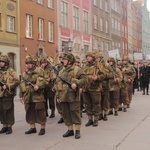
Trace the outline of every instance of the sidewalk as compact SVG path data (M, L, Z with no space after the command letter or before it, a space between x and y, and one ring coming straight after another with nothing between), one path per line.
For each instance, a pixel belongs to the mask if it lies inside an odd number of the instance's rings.
M25 115L24 106L19 102L18 97L15 101L15 110L16 122L13 128L13 134L9 135L1 134L0 137L0 142L1 150L149 150L150 148L150 96L142 95L142 92L137 92L133 97L131 108L126 111L128 112L119 112L119 116L109 116L108 121L99 121L99 127L85 127L85 123L88 121L86 114L83 114L82 123L81 135L81 139L76 140L74 137L64 138L63 139L62 134L66 132L67 128L64 124L56 124L59 119L59 116L56 112L56 117L52 119L48 118L47 122L46 133L44 136L39 136L37 132L37 134L29 135L25 135L24 132L29 129L29 125L25 121ZM38 131L40 130L40 126L37 124Z

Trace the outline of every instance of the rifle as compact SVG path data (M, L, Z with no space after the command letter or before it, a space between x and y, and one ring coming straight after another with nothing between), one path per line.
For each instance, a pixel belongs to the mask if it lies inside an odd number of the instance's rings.
M5 85L5 83L0 80L0 85L1 87ZM10 94L11 95L12 95L11 91L9 91L6 87L5 91L6 89L6 92Z
M34 88L34 84L32 83L28 80L23 77L22 79L26 82L27 85L29 85Z
M60 78L62 82L63 82L68 85L69 88L72 89L71 87L71 83L57 74L59 74L59 71L55 68L54 64L51 63L53 62L51 62L47 59L48 62L51 66L54 71L54 72L58 78Z

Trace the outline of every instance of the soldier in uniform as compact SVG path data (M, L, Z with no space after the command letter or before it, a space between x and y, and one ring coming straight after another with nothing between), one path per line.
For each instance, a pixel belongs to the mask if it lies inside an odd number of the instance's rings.
M23 73L22 80L20 86L20 100L22 104L23 102L25 106L26 116L26 122L31 125L29 130L25 132L25 134L29 134L36 133L37 132L36 128L35 123L39 123L41 125L41 129L39 133L39 135L43 135L45 134L46 118L45 104L44 95L44 90L47 85L49 80L48 79L44 73L44 71L40 66L38 69L37 64L38 59L36 57L29 54L29 55L26 56L26 61L25 61L27 68L27 70Z
M136 76L136 72L133 66L129 64L129 58L126 56L124 56L122 60L123 64L123 66L122 73L126 76L127 80L127 84L128 94L129 102L127 106L128 109L130 106L131 100L132 102L132 97L133 85L133 81Z
M59 76L69 82L70 82L70 87L64 82L60 79L58 82L57 93L56 95L57 101L61 103L62 107L62 113L65 124L68 126L68 130L64 135L63 133L63 137L67 137L72 136L74 135L73 125L75 125L75 135L75 139L79 139L80 137L81 118L80 115L80 89L86 82L86 76L82 69L77 66L73 65L75 61L74 55L71 53L66 53L65 55L64 53L63 60L64 68L59 72Z
M145 91L146 89L146 94L149 95L149 84L150 72L150 68L147 64L147 61L144 61L144 63L140 70L140 73L143 87L143 95L145 95Z
M59 104L57 100L56 99L56 104L57 110L60 115L60 118L58 122L57 123L59 124L64 123L63 117L62 114L62 107L60 102ZM63 55L66 54L62 52L59 57L59 61L60 63L56 65L56 67L59 73L63 68ZM59 79L57 76L54 88L55 91L57 88L57 86Z
M51 118L55 117L55 91L53 91L55 79L56 79L56 76L53 71L48 62L48 58L53 64L53 58L51 57L47 58L49 57L44 57L40 60L40 64L45 73L46 76L50 79L49 82L48 86L44 89L44 98L46 101L45 105L46 109L46 116L48 116L48 105L51 111L51 115L48 117Z
M115 116L118 116L118 107L119 103L120 91L120 83L122 80L122 75L121 71L117 68L115 59L113 57L109 57L108 59L109 67L109 73L107 75L109 79L109 90L110 106L109 115L112 115L113 113L113 107L115 112L114 113Z
M0 93L0 119L1 123L3 126L1 130L0 129L0 134L2 133L11 134L12 132L12 127L15 122L14 111L14 97L16 94L16 88L19 84L19 80L16 73L9 65L10 65L10 61L7 55L1 54L0 59Z
M127 112L127 108L126 110L127 106L128 102L129 104L128 91L127 86L128 78L125 72L122 71L123 67L123 63L122 62L118 62L117 67L118 65L118 67L122 73L122 80L120 84L121 85L120 90L120 96L119 103L119 107L118 111L122 111L122 103L123 105L123 111L126 112Z
M83 96L86 110L86 112L88 116L88 122L84 125L87 127L91 125L95 126L94 127L98 126L98 119L100 114L101 106L101 99L102 83L100 83L104 80L105 76L104 74L97 65L96 60L95 54L92 52L87 52L86 56L87 62L83 68L87 76L88 80L88 84L83 92Z
M108 80L107 76L104 77L106 78L102 81L102 85L101 100L101 108L99 118L99 120L103 120L102 119L105 121L109 120L108 119L107 114L108 116L109 106L109 91L108 84L109 78ZM100 70L106 74L104 75L107 75L108 71L108 70L103 58L104 58L103 54L102 53L98 53L96 56L97 62Z

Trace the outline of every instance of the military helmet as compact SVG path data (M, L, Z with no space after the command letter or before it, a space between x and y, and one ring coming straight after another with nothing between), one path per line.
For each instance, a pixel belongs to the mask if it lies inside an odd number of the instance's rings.
M0 56L0 61L4 62L8 64L10 63L10 59L9 59L8 55L2 54Z
M48 59L47 61L48 57L42 57L40 61L40 64L45 63L49 62L48 61Z
M104 57L102 52L100 52L96 54L96 58L103 58Z
M64 53L64 56L62 58L67 60L71 62L72 63L76 62L75 61L75 58L73 54L69 52L70 53Z
M54 61L54 60L53 56L49 56L48 59L49 61L53 63Z
M123 66L123 62L120 61L116 64L119 66Z
M109 57L107 61L109 63L110 62L114 62L115 63L116 62L114 58L113 57Z
M36 65L38 61L38 58L37 57L30 54L29 53L26 57L25 63L28 64L28 63L35 64Z
M89 56L93 57L95 60L95 53L93 51L89 51L88 53L87 51L86 57Z
M122 60L123 61L129 61L129 60L128 56L124 56Z
M59 58L62 58L63 57L65 53L63 52L61 52L59 56Z
M80 64L80 57L79 56L75 56L75 62L79 62Z

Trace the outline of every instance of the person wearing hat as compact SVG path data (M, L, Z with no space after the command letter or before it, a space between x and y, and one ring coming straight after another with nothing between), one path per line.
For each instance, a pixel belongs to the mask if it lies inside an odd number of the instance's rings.
M125 72L122 72L123 67L123 63L122 62L118 62L117 65L120 70L122 73L122 80L120 84L120 93L119 104L118 111L122 111L123 110L125 112L127 112L127 105L129 101L128 94L127 83L127 79L124 73Z
M122 80L122 74L121 72L117 67L115 59L113 57L109 57L107 61L109 64L109 74L108 72L107 76L109 79L109 95L110 109L108 114L111 115L113 114L113 108L114 110L114 115L117 116L118 116L118 107L119 103L120 91L120 83Z
M58 103L57 99L56 101L56 107L58 112L60 116L60 118L57 123L60 124L64 123L63 117L62 114L62 108L61 103ZM59 63L55 65L55 66L59 73L63 68L63 56L66 54L63 52L61 52L59 56ZM56 76L56 81L54 86L54 90L56 90L58 84L59 87L58 83L59 81L59 80L58 76L57 78Z
M54 118L55 116L55 91L51 90L54 88L54 84L56 77L56 75L55 75L53 70L48 62L49 61L53 63L53 57L51 56L49 57L45 57L41 58L40 63L41 68L45 71L44 72L47 77L48 79L49 77L49 82L48 86L44 89L44 99L46 100L45 104L46 110L46 115L48 118L48 107L49 107L51 111L51 116L50 114L49 118Z
M101 98L101 108L99 118L99 120L103 120L102 119L105 121L109 120L108 119L107 114L108 116L109 106L109 96L108 81L108 77L107 79L105 75L105 79L102 81L102 85ZM104 61L104 57L101 51L100 53L98 53L96 54L96 58L97 64L100 70L106 75L108 71L106 67L106 65Z
M45 134L46 118L45 104L44 95L44 89L47 87L49 79L47 77L44 73L44 71L41 67L37 67L38 60L35 56L28 54L26 57L26 61L25 61L27 69L23 74L20 86L20 102L24 104L26 113L26 122L31 125L29 130L24 133L27 134L32 134L37 132L36 128L35 123L37 123L41 125L41 129L40 130L39 135L43 135Z
M124 56L122 60L123 64L122 74L123 73L124 74L124 78L126 78L127 83L128 95L129 101L127 105L127 108L130 108L130 106L132 99L133 87L133 83L134 79L136 76L136 72L133 66L129 63L129 59L128 56Z
M96 57L94 52L90 51L88 53L87 51L86 58L87 62L83 68L86 74L88 79L88 83L83 91L83 98L85 103L86 113L88 117L88 122L84 125L87 127L92 125L94 127L98 126L98 121L100 113L101 107L101 99L102 83L103 79L104 81L105 76L104 72L102 72L96 62Z
M80 66L80 57L79 56L75 56L75 61L74 65L81 67Z
M58 102L61 103L62 109L62 115L65 123L68 128L67 132L64 134L63 135L64 139L66 137L73 136L74 134L74 130L73 125L75 125L75 139L79 139L81 135L80 134L81 123L80 108L80 87L81 89L83 85L86 84L86 76L82 69L79 67L74 65L75 59L74 55L71 53L65 53L63 57L63 62L64 68L59 72L59 76L64 79L71 84L70 85L69 87L68 84L60 79L57 83L56 96Z
M19 84L19 80L17 75L15 71L10 67L10 61L8 56L4 54L1 54L0 59L0 94L0 119L1 123L3 126L1 130L0 129L0 134L4 133L8 134L7 135L12 133L12 126L13 126L15 122L14 109L14 97L16 94L16 89Z
M150 72L150 68L147 63L147 61L144 61L143 65L140 69L140 74L143 88L143 95L147 94L148 96L149 94L149 86Z

